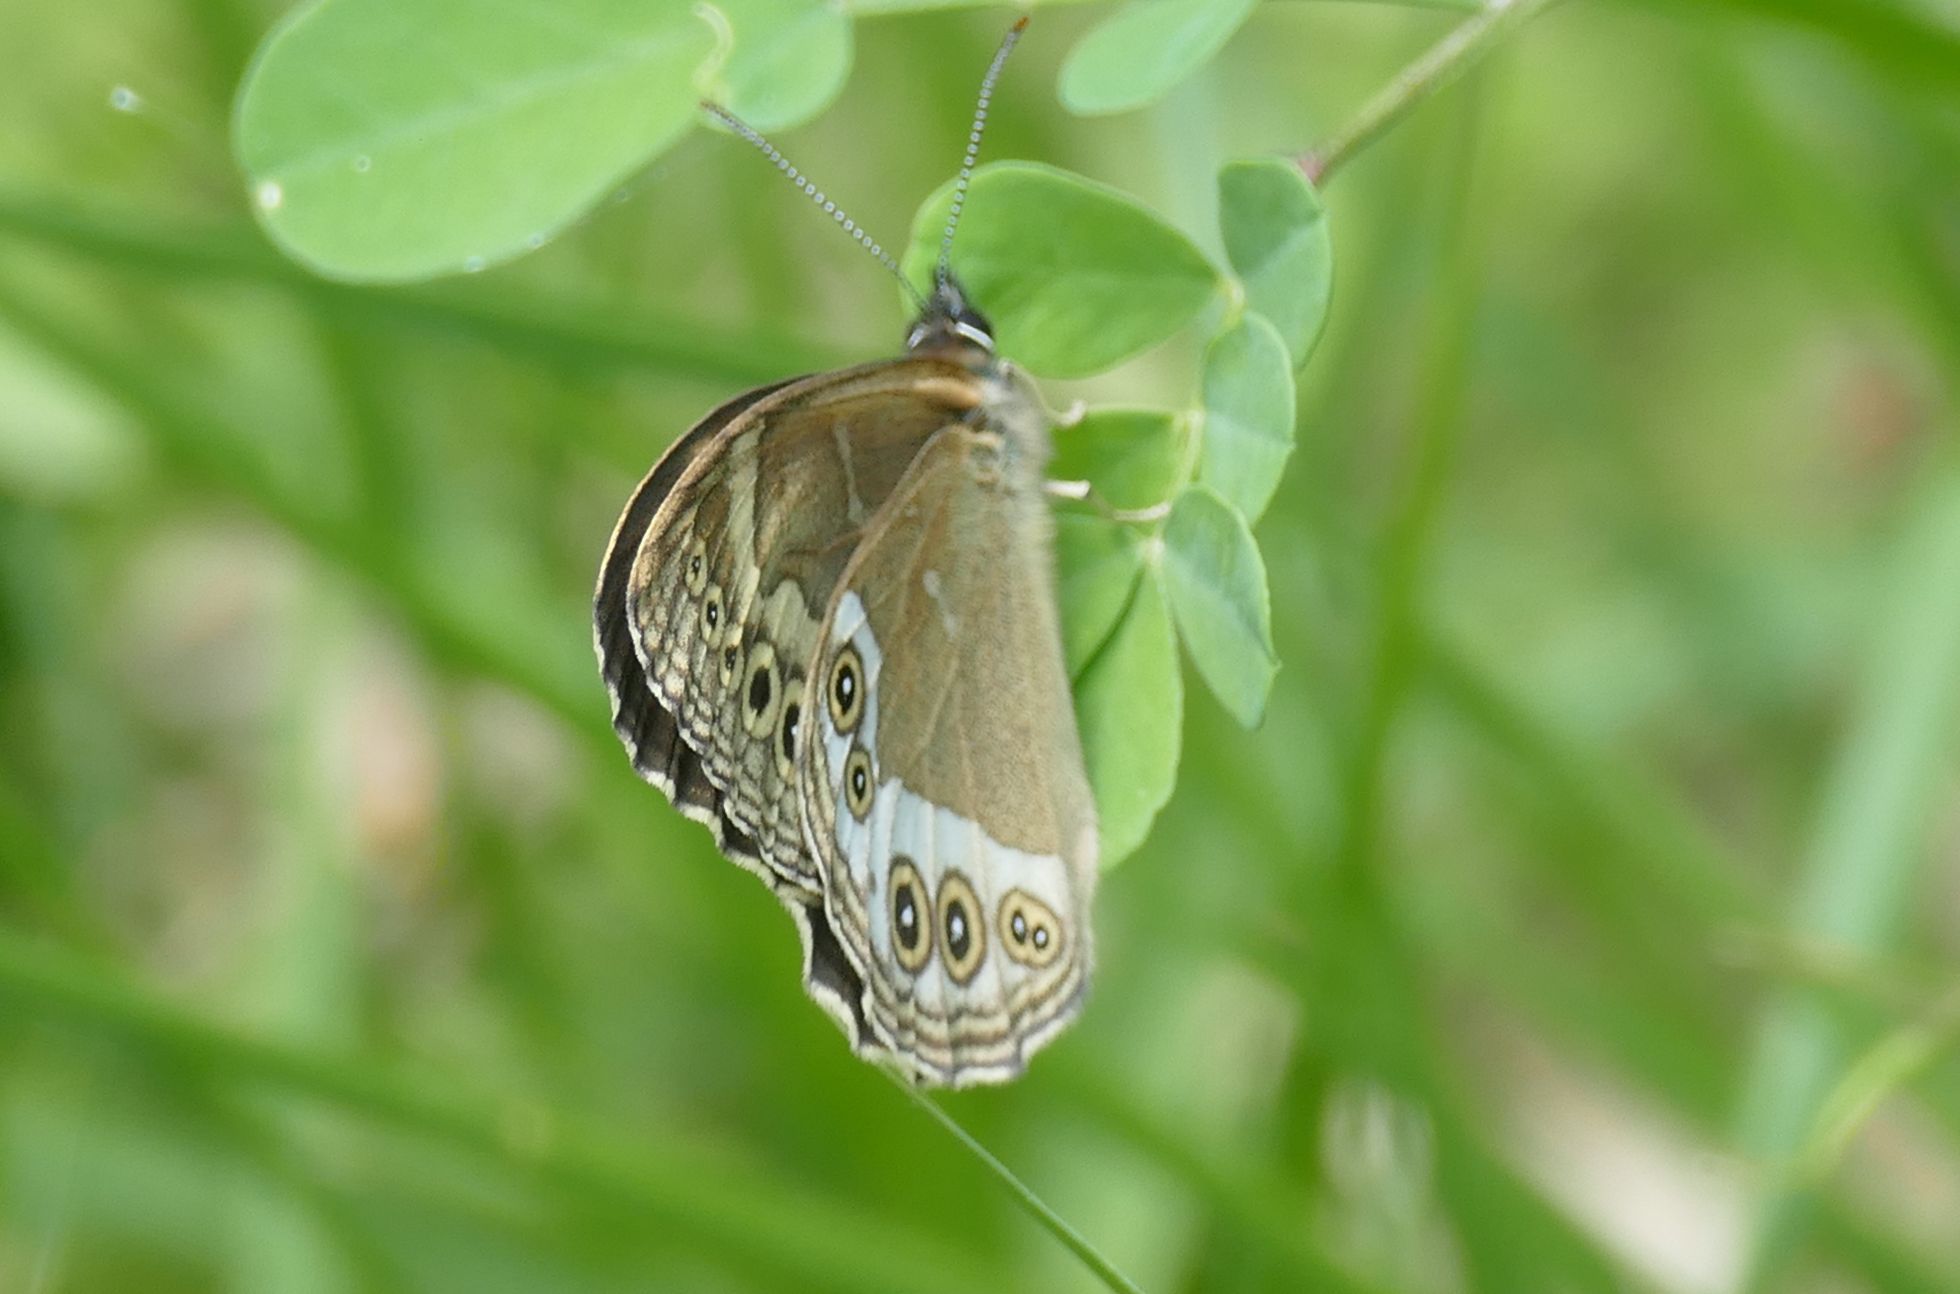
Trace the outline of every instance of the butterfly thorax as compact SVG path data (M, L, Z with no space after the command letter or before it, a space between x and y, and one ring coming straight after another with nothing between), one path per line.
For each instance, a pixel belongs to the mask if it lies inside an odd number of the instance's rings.
M969 301L956 278L942 278L907 334L907 357L957 365L978 388L971 391L969 460L976 479L983 485L1038 503L1042 479L1050 453L1049 415L1029 377L995 352L991 323Z

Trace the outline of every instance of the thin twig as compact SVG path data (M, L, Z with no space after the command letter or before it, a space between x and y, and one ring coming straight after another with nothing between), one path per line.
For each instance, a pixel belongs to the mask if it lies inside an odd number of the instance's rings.
M886 1074L900 1090L955 1138L1007 1187L1018 1203L1075 1255L1110 1289L1118 1294L1141 1294L1140 1288L1121 1272L1070 1224L933 1100L894 1072L887 1070Z
M1547 7L1553 0L1490 0L1478 13L1452 30L1396 76L1327 141L1296 159L1310 181L1318 186L1337 168L1430 96L1452 82L1495 46L1500 39Z

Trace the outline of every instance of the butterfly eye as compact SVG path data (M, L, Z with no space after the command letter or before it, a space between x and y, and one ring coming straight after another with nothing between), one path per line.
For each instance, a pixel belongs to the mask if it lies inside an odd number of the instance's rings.
M998 923L1005 948L1014 961L1038 969L1051 965L1061 950L1060 923L1053 911L1039 900L1020 890L1010 890L1002 900L999 908Z
M911 859L900 855L894 857L889 885L893 947L898 961L905 970L915 974L925 966L931 953L931 924L924 886Z
M774 705L778 698L773 647L767 642L757 642L751 651L743 691L743 700L748 712L747 727L752 736L766 736L775 723Z
M980 908L970 884L958 872L949 872L940 884L939 903L939 922L945 965L955 983L963 985L970 981L978 969L985 952L984 926L976 919Z
M777 745L780 769L786 781L794 777L797 737L801 714L802 683L793 678L785 687L782 712L779 720Z
M694 542L686 559L684 570L684 585L691 596L699 597L706 585L705 541L697 538Z
M829 679L828 696L832 722L839 733L847 734L854 731L862 714L863 704L863 685L861 661L855 648L846 644L838 653L833 663Z
M844 781L847 804L854 816L861 820L867 816L872 806L872 773L870 757L862 746L854 746L846 760Z

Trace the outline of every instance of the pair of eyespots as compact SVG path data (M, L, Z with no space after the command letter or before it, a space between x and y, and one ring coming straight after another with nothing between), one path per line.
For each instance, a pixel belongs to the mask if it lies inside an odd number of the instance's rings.
M1061 951L1062 940L1059 920L1048 906L1023 890L1011 890L1002 898L998 913L999 932L1008 955L1017 961L1032 968L1040 969L1052 964Z
M765 641L758 641L751 649L740 692L740 701L744 709L746 729L751 737L766 740L772 736L780 774L787 781L793 781L801 716L802 680L799 672L793 672L785 679L779 677L773 646Z
M847 642L837 652L825 677L824 692L832 726L841 736L855 733L864 716L866 685L862 660L856 648ZM875 773L870 754L862 743L854 742L845 759L843 770L843 789L845 802L851 813L860 820L867 818L874 803Z
M942 879L935 906L913 860L902 855L894 857L889 880L892 940L895 955L902 968L915 976L926 966L937 943L947 971L956 984L967 984L977 971L985 952L985 927L979 917L980 906L972 887L959 872L950 872Z

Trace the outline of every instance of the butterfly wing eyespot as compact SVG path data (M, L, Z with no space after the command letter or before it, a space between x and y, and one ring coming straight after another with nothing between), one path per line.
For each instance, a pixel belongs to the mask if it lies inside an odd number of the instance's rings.
M855 647L847 642L838 650L830 669L826 691L832 723L839 734L849 734L855 730L863 712L865 683L862 661Z
M724 611L723 594L719 584L709 583L703 598L701 616L705 634L709 641L713 641L717 635L722 622Z
M741 635L739 627L730 632L726 641L719 652L718 672L721 685L726 689L741 675L742 664L741 651Z
M776 751L780 770L785 780L793 780L802 712L803 683L800 677L792 675L784 686L782 708L777 720Z
M751 650L738 701L744 711L747 730L752 737L764 737L774 729L781 695L778 683L774 648L768 641L758 641Z
M843 780L846 803L854 816L863 821L870 813L874 796L874 777L870 758L863 746L853 745L845 762Z
M942 957L948 973L955 983L964 986L972 980L984 958L986 945L985 926L977 898L970 883L958 871L949 871L940 882L937 905Z
M1033 969L1042 969L1052 964L1060 954L1063 943L1061 923L1054 912L1045 904L1024 891L1015 889L1003 896L998 911L999 934L1004 948L1012 959Z
M889 879L892 943L896 959L904 970L915 975L925 967L932 953L932 907L924 885L912 860L904 855L894 855Z
M706 544L704 539L696 537L690 547L683 566L683 586L691 596L700 597L707 584Z

